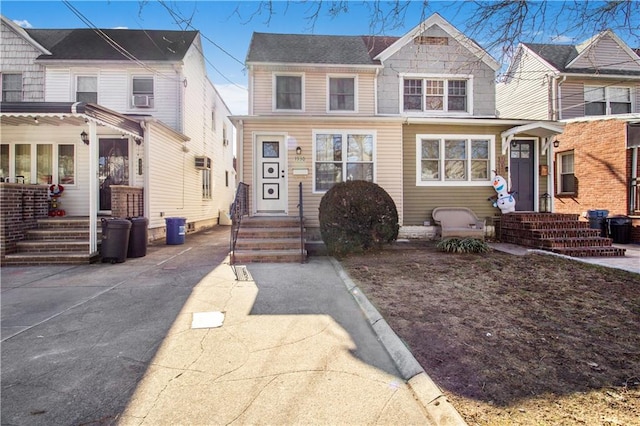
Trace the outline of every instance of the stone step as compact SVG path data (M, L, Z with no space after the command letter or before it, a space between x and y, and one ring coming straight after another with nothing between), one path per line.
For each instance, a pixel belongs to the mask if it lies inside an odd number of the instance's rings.
M288 216L275 216L271 217L267 216L252 216L254 217L243 218L241 224L241 228L264 228L264 227L268 228L283 227L287 228L292 227L296 227L300 230L300 220L298 217Z
M252 239L263 238L267 239L288 238L300 238L300 228L292 227L277 227L273 228L261 227L244 227L244 223L243 223L238 233L238 240L243 239Z
M44 228L34 229L26 231L26 238L29 240L88 240L90 235L88 226L85 228L64 228L60 227L52 228ZM99 226L97 230L98 234L98 239L103 231Z
M38 228L42 229L61 228L82 228L86 227L88 229L90 223L88 218L80 217L53 217L51 218L37 219ZM100 226L100 223L97 225Z
M16 242L18 253L37 253L60 252L77 252L84 251L88 252L90 244L88 240L83 241L81 240L36 240L34 241L28 240Z
M612 247L612 239L601 237L594 237L592 238L568 238L546 239L542 239L538 240L541 248L564 248L587 247Z
M539 229L531 230L534 237L543 239L552 238L564 238L587 237L596 237L600 236L601 231L597 229L585 228L568 228L566 229Z
M41 253L18 253L6 255L2 263L3 266L16 265L39 265L62 264L88 264L96 261L100 258L98 253L90 254L86 251L80 252Z
M301 241L298 235L298 238L246 238L238 239L236 246L236 250L300 250L301 245Z
M296 250L236 250L233 255L233 263L237 264L254 263L287 263L302 262L305 260L307 255L306 251L301 253L299 248Z

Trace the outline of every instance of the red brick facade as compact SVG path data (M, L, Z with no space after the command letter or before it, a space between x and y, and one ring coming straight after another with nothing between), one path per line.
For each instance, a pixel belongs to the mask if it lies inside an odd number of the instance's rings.
M604 119L595 121L583 121L568 123L559 138L560 146L554 150L556 162L556 176L558 176L558 154L574 151L574 172L576 180L576 192L572 194L557 194L557 186L555 192L555 212L562 213L582 214L588 210L601 209L608 210L610 215L629 215L629 185L631 177L632 150L626 148L626 122L622 120ZM640 242L640 218L634 221L633 241Z
M139 217L144 216L144 211L143 188L139 187L134 187L122 185L111 185L111 196L112 216L120 218L135 217Z
M15 252L16 246L16 242L23 240L27 230L36 228L38 219L48 218L48 185L30 185L6 183L0 183L0 258L2 258L7 254Z

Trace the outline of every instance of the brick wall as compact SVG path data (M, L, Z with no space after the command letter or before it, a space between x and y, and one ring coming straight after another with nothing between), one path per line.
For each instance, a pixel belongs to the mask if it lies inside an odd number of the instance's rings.
M556 154L573 150L574 154L574 171L577 183L577 193L569 195L555 195L555 211L559 213L582 213L588 210L599 209L604 209L609 211L611 215L628 215L628 187L631 163L631 151L626 149L626 122L619 120L601 120L597 121L568 123L563 133L557 138L561 141L559 148L555 149Z
M0 258L4 258L6 254L14 253L16 248L16 242L25 239L26 231L37 227L37 220L48 217L48 185L29 185L5 183L0 183Z
M134 187L122 185L110 185L111 195L112 216L121 218L132 217L140 217L144 216L144 205L143 188L139 187Z

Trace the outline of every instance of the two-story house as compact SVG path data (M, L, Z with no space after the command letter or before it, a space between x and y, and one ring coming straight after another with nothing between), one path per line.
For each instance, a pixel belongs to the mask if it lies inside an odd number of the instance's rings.
M550 121L504 120L496 117L495 77L499 64L475 42L465 36L438 14L434 14L401 37L279 34L254 33L246 59L249 76L249 114L232 118L238 129L238 151L239 179L249 185L249 215L297 215L302 194L307 238L318 238L318 207L323 194L336 182L358 179L373 181L384 188L395 201L403 228L420 227L431 220L431 211L438 206L463 206L472 208L479 217L492 217L500 213L487 199L493 195L492 180L496 172L510 177L512 187L517 188L518 210L538 211L540 197L551 184L543 166L548 167L546 153L553 136L562 131L561 127Z
M557 120L564 125L564 132L557 137L554 150L555 156L553 172L556 184L552 189L554 197L554 212L588 214L589 210L606 210L611 215L628 215L633 219L635 232L633 240L640 241L640 204L638 150L640 143L640 56L611 30L606 30L579 44L568 45L520 43L504 80L497 85L498 109L501 117L526 119Z
M24 29L2 16L2 56L0 79L2 84L0 174L4 182L45 185L62 185L64 191L59 200L66 216L96 218L100 215L141 216L148 217L150 240L165 237L167 217L184 217L188 231L214 226L230 205L235 187L235 173L233 165L233 126L228 118L230 111L208 78L199 33L195 31L100 29ZM96 250L95 221L91 220L93 231L89 253Z

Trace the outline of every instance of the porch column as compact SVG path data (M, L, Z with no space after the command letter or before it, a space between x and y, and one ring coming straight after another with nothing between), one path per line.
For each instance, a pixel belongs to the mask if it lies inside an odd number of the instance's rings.
M97 135L97 126L95 121L89 119L89 177L88 181L89 187L89 220L90 234L89 254L97 253L97 217L98 207L97 203L98 197L98 169L97 164L99 149Z

